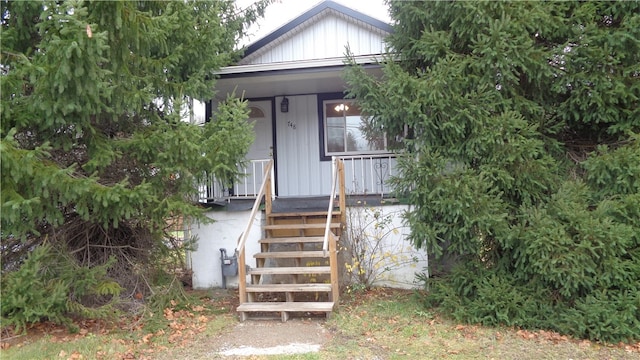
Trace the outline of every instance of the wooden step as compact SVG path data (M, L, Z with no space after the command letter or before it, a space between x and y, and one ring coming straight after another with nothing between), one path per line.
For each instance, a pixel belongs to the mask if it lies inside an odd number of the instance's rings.
M294 212L272 213L268 215L268 217L273 218L297 217L323 217L326 219L327 215L327 211L319 211L317 212ZM342 214L338 211L334 211L331 216L339 216Z
M302 258L323 257L327 257L329 256L328 252L320 251L284 251L282 252L264 252L255 254L253 258L260 258L264 259L269 258Z
M259 240L259 243L264 244L277 244L300 243L322 243L324 240L324 238L320 236L310 236L308 237L286 237L270 238L266 238Z
M247 292L331 292L331 284L319 283L308 283L306 284L247 284L246 289Z
M264 225L263 229L268 230L296 230L317 229L325 229L326 223L313 223L309 224L297 223L292 224L286 224ZM341 227L341 223L330 223L330 229L338 229Z
M258 303L252 302L241 304L236 309L240 317L241 322L247 320L247 312L279 312L283 322L287 321L289 317L289 312L325 312L327 317L333 312L334 302L262 302Z
M333 311L334 303L332 302L247 302L239 305L236 310L239 312L279 312L283 311L288 312L329 312Z
M252 268L249 272L249 274L254 275L277 275L300 274L330 274L330 266L309 266L307 267L270 267Z

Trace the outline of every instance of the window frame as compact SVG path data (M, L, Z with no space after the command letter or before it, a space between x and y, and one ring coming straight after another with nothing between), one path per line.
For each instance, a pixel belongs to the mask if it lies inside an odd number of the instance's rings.
M330 93L328 94L318 94L318 117L319 121L320 147L320 161L329 161L334 156L353 156L366 155L389 154L392 152L388 150L388 140L386 132L383 134L384 138L384 149L380 150L347 151L341 152L328 152L328 139L327 114L325 113L326 105L332 103L355 103L355 99L345 99L343 93Z

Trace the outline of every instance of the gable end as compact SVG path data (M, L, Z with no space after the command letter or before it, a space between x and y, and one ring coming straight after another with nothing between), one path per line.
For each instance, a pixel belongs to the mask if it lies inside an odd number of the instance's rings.
M332 1L325 1L246 48L245 54L239 65L273 62L268 53L288 42L299 48L303 44L295 43L295 36L303 36L303 33L312 31L312 27L328 22L333 18L338 22L335 26L367 34L371 39L366 38L361 35L356 36L366 42L375 42L375 44L365 45L365 51L371 54L380 54L383 47L382 39L393 31L389 24ZM299 58L281 58L275 55L277 61L283 61L302 60ZM343 49L339 54L332 54L327 57L342 56ZM347 44L340 44L341 48Z

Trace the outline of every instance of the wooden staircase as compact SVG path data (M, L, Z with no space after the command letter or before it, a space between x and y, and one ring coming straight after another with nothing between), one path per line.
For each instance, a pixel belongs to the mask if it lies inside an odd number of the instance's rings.
M244 257L244 245L239 253L239 289L240 303L237 309L241 322L247 320L251 314L257 317L278 316L284 323L291 314L301 314L305 316L324 313L328 317L338 302L339 296L337 253L337 241L342 232L345 220L344 196L340 197L339 210L333 210L335 195L330 197L330 203L327 211L284 213L272 213L268 190L265 199L265 210L266 224L262 225L263 237L260 241L260 252L253 255L255 266L245 270ZM251 283L245 283L248 275ZM340 172L338 167L336 174Z
M253 255L256 261L256 267L249 270L248 274L251 278L251 283L246 285L247 302L240 304L237 309L241 320L247 319L250 313L264 315L279 314L282 321L286 321L291 313L321 313L330 314L333 310L337 296L331 282L332 260L337 273L337 260L332 247L325 253L322 249L327 212L308 212L306 213L275 213L267 214L267 223L263 228L265 237L259 241L262 252ZM340 212L333 212L330 227L333 233L339 235L342 229Z

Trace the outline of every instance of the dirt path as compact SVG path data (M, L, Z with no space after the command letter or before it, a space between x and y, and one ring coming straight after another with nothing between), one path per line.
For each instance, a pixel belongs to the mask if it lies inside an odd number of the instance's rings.
M293 318L284 323L277 319L249 320L238 324L209 339L207 344L212 358L229 360L234 359L245 359L257 355L300 354L318 352L324 344L333 338L332 332L325 327L326 320L324 316L317 317ZM223 289L214 289L211 294L214 299L230 299L232 308L237 307L237 295L235 291Z
M214 340L214 354L227 357L238 357L256 355L289 354L300 354L320 351L321 346L332 338L332 333L323 326L325 320L313 319L292 319L284 323L276 320L252 320L237 324L230 332L226 332Z

